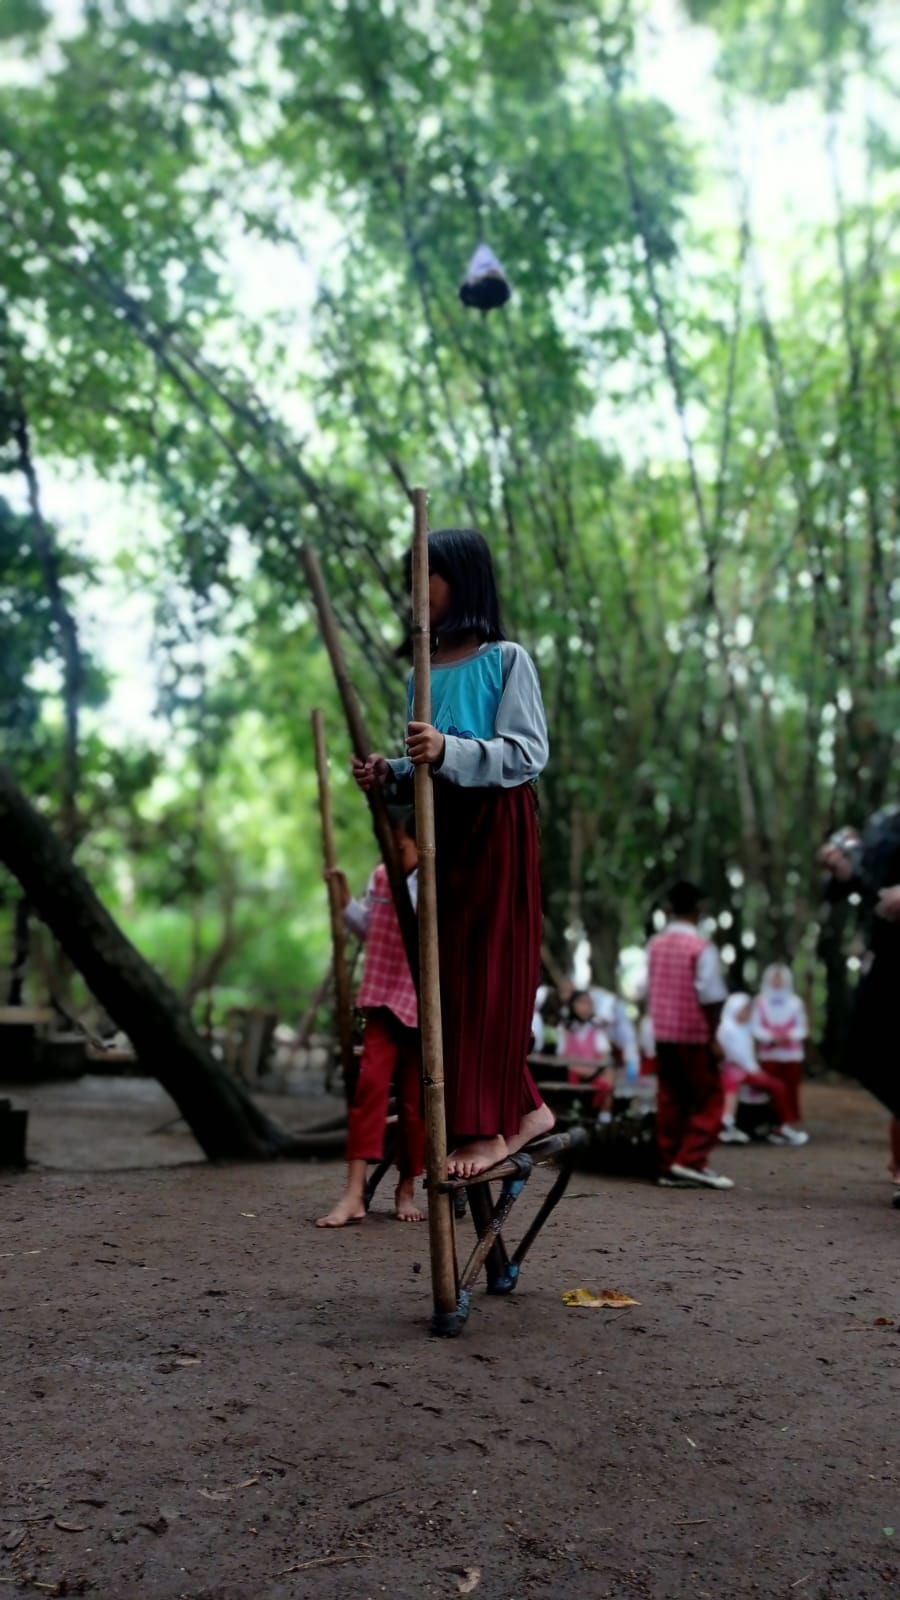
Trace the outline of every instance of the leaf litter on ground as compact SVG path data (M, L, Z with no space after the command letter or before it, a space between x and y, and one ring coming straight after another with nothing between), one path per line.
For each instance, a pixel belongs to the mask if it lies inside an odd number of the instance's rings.
M626 1307L639 1305L639 1301L617 1290L603 1289L597 1294L584 1286L571 1290L565 1291L562 1297L565 1305L576 1307L621 1309Z

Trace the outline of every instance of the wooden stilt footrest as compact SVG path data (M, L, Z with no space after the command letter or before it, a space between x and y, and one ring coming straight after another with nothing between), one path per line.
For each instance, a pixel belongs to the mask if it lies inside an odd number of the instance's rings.
M512 1293L518 1282L523 1261L569 1184L575 1153L589 1142L585 1129L576 1127L564 1133L552 1134L534 1141L511 1157L471 1179L449 1179L440 1185L441 1192L467 1195L476 1233L476 1243L459 1276L459 1294L455 1317L444 1317L439 1327L433 1322L433 1331L452 1336L460 1333L469 1313L472 1289L482 1267L486 1273L488 1293L502 1295ZM503 1237L503 1230L534 1169L558 1160L559 1170L555 1181L523 1238L510 1257ZM499 1195L495 1201L490 1185L495 1181L501 1184Z
M440 1192L451 1192L517 1176L523 1169L523 1158L528 1157L528 1173L533 1167L546 1164L561 1154L586 1145L589 1139L584 1129L576 1127L565 1132L549 1134L533 1141L514 1155L470 1178L449 1178L439 1185Z

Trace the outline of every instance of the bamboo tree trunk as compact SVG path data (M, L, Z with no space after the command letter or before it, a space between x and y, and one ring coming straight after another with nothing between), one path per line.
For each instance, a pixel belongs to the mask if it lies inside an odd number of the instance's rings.
M11 1006L21 1006L24 1001L25 982L30 951L30 907L27 899L24 895L17 898L14 916L12 960L10 970L10 979L7 996L7 1004Z
M261 1158L290 1150L296 1142L261 1113L247 1094L220 1067L194 1028L182 1002L125 936L49 824L25 797L8 768L0 766L0 860L18 881L35 914L46 924L68 958L83 976L93 994L130 1039L138 1055L172 1097L206 1155L211 1159Z

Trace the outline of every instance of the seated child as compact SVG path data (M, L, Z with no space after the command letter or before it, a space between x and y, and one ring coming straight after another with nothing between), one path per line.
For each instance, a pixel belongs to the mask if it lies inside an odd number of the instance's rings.
M782 1081L761 1069L756 1058L751 1024L752 1002L748 994L732 994L725 1003L717 1035L722 1055L721 1069L725 1093L723 1122L718 1141L728 1144L745 1144L749 1142L748 1135L736 1127L736 1115L740 1088L747 1084L768 1094L775 1112L777 1127L768 1137L768 1143L799 1148L807 1143L809 1136L789 1125L788 1119L790 1110L789 1095Z
M364 974L356 1004L365 1012L365 1031L360 1073L349 1114L346 1189L330 1213L318 1219L317 1227L336 1228L365 1219L364 1194L368 1162L383 1159L390 1089L396 1077L399 1120L398 1183L394 1200L397 1220L416 1223L424 1218L415 1201L415 1178L424 1172L425 1130L421 1106L421 1077L417 999L385 867L381 863L372 874L364 901L352 900L344 874L338 873L347 926L366 944ZM413 813L401 812L396 821L397 843L415 906L417 857Z
M588 991L576 991L569 1002L568 1015L559 1031L557 1042L557 1054L566 1059L570 1086L589 1084L593 1087L592 1106L599 1112L605 1112L609 1107L614 1091L612 1047L607 1032L596 1020L593 996Z

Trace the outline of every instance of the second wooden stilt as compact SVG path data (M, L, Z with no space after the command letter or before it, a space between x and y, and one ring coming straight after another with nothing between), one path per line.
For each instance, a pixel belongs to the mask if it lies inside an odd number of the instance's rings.
M340 888L335 875L337 865L324 717L320 708L312 711L312 726L315 748L324 861L326 869L332 940L336 1019L345 1096L348 1106L355 1088L356 1071L350 971L346 951L346 939Z
M300 550L300 559L309 584L312 597L342 703L354 752L362 761L372 754L373 748L350 677L333 609L316 552L305 544ZM388 875L412 975L417 980L418 946L416 920L383 792L376 784L367 794L375 832Z

